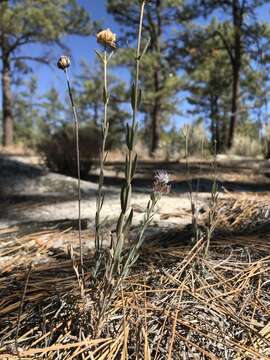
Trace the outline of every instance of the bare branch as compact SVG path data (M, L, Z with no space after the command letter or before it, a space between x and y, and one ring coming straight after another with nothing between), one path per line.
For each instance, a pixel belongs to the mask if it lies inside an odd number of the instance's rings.
M46 58L46 55L38 57L28 56L18 56L12 57L11 56L10 61L29 61L38 62L46 65L50 65L50 61Z

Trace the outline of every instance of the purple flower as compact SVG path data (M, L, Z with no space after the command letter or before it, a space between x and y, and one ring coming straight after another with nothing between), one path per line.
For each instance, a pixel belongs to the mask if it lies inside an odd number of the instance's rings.
M153 188L153 191L160 194L167 194L170 192L171 188L171 187L169 184L170 180L170 176L169 175L166 171L162 170L158 171L154 174Z

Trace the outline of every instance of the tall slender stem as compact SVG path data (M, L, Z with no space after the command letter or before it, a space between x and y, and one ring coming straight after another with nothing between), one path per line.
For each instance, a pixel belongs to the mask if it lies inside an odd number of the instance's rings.
M80 159L79 138L79 124L76 109L75 103L73 97L69 78L67 68L64 69L64 70L66 77L67 84L69 95L70 100L72 108L75 126L75 132L76 152L77 172L77 176L78 184L77 182L78 200L78 223L79 235L80 257L81 272L83 284L84 282L84 271L83 250L81 232L81 188L80 167Z
M136 54L136 65L135 84L135 104L133 112L133 117L132 128L136 127L135 126L137 113L138 107L138 91L139 77L140 67L141 53L140 55L141 49L141 45L142 29L144 12L145 2L144 0L141 4L140 19L138 33L137 49Z
M136 57L136 61L135 78L132 90L131 101L133 110L131 127L127 126L127 142L128 152L126 157L125 172L125 182L122 188L121 197L121 211L117 225L117 242L114 254L113 264L111 266L109 274L110 280L121 259L122 250L124 243L125 233L125 229L132 220L132 209L128 217L127 216L130 206L131 193L132 191L131 184L134 174L136 165L137 157L134 149L137 129L137 125L136 121L139 102L139 78L141 58L141 42L142 32L145 1L142 0L140 10L140 19L139 24Z
M198 232L197 213L196 204L194 201L193 192L192 181L190 177L190 173L189 154L189 142L190 130L189 126L186 126L184 130L185 146L185 153L186 169L188 192L191 208L192 229L195 243L197 243L199 239L198 238Z
M100 169L99 180L97 200L96 206L95 229L95 248L98 253L101 247L100 220L100 215L103 204L104 196L102 190L104 183L104 164L106 157L106 143L109 127L109 123L107 117L108 105L109 101L107 81L107 66L108 62L107 53L105 49L103 60L104 82L104 87L103 91L104 91L103 97L104 105L104 117L102 127L102 141L100 151Z

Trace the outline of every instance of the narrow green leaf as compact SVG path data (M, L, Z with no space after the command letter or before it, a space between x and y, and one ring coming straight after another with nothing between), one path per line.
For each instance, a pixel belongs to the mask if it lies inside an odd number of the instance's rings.
M106 194L102 194L101 198L100 211L102 208L104 203L105 195Z
M129 150L132 150L133 146L132 138L133 139L132 133L132 129L130 129L130 127L127 123L127 133L126 140L127 146Z
M134 130L135 129L131 128L130 135L130 145L129 150L133 150L134 144Z
M126 144L128 148L129 146L129 126L127 122L126 127Z
M137 162L137 154L135 154L134 161L133 159L131 174L131 178L133 178L136 170Z
M149 38L143 50L140 58L144 58L143 57L146 53L148 49L151 42L151 38Z
M120 194L121 200L121 209L124 213L125 211L126 195L126 187L127 186L123 185L121 191L121 196Z
M114 53L113 50L108 57L107 62L108 63L111 59Z
M215 181L212 185L212 189L211 190L212 194L216 193L217 191L217 185Z
M133 215L133 210L132 208L127 219L123 228L123 232L125 235L125 237L128 233L130 229L132 223Z
M126 193L125 206L125 211L127 211L128 207L129 209L131 197L131 193L132 189L130 184L126 189Z
M128 176L128 158L126 153L125 166L125 178L129 177Z
M141 107L140 106L142 95L142 91L143 90L139 89L138 94L137 104L137 108Z
M121 215L120 215L117 223L116 230L117 237L119 237L121 233L121 229L123 224L124 216L122 212Z
M138 126L137 122L134 127L131 131L130 142L130 150L134 150L133 149L137 140Z
M131 101L132 109L134 110L136 106L136 90L135 85L133 82L131 89Z
M103 91L103 100L104 104L107 104L108 100L108 93L106 88L104 86Z
M104 63L104 59L103 56L99 51L95 50L97 56L99 60L103 63Z

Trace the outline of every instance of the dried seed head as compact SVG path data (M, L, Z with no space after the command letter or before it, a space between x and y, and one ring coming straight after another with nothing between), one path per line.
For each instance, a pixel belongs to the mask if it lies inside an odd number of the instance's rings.
M62 55L59 59L57 63L58 68L64 70L70 66L70 61L69 57L68 57L64 55Z
M97 42L104 46L105 47L114 48L112 49L116 48L116 34L115 34L109 29L99 32L96 36L97 36Z
M161 171L157 171L154 175L154 177L153 188L154 192L161 194L167 194L170 192L171 188L171 187L169 184L170 180L170 176L169 175L166 171L162 170Z

